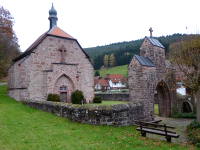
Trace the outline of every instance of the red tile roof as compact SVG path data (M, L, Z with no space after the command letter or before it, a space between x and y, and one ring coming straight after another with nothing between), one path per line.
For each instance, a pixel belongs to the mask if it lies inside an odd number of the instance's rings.
M67 38L74 39L72 36L65 32L61 29L58 27L56 26L54 27L46 34L51 35Z
M123 75L119 74L110 74L105 77L105 78L110 80L114 83L121 82L125 81L125 77Z
M27 55L31 55L29 54L33 53L33 50L48 36L55 36L63 38L75 40L83 52L89 60L90 61L91 61L88 54L85 52L77 40L70 35L65 32L61 29L58 27L56 26L54 27L50 30L41 35L26 51L16 58L12 60L15 62L27 56Z
M108 80L106 80L102 78L100 79L95 79L95 85L98 84L99 84L104 87L108 87L109 85Z

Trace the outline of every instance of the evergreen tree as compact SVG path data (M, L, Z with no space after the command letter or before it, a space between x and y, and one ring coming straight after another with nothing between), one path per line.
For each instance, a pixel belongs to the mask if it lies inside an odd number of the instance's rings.
M95 72L95 76L100 76L100 74L98 70L96 71Z

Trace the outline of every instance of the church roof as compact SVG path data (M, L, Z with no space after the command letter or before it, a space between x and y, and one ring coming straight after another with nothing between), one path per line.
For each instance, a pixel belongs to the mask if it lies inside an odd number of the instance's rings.
M29 47L28 48L26 51L16 58L12 60L15 62L31 54L31 53L35 53L33 51L47 36L52 36L62 38L71 40L75 40L84 53L87 57L88 59L89 57L85 51L83 49L76 39L72 37L72 36L65 32L63 30L56 26L53 27L53 28L43 34Z
M150 42L152 45L160 47L164 49L166 48L156 39L151 37L146 37Z
M156 67L155 66L151 60L147 57L136 55L135 56L135 57L142 66L152 67Z
M63 30L56 26L53 27L53 28L49 30L47 34L50 35L54 35L55 36L67 38L74 39L72 36L65 32Z

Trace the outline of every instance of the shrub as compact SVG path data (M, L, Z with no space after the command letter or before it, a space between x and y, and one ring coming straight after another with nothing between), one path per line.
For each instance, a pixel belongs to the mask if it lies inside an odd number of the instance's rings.
M200 123L195 120L191 122L192 123L188 125L187 128L188 129L190 130L200 128Z
M93 100L93 103L101 103L102 101L101 97L99 96L95 96Z
M200 123L196 121L193 121L192 123L187 126L187 132L188 138L194 145L195 143L198 148L200 145Z
M196 118L196 114L192 112L193 113L184 113L176 112L178 113L174 113L172 116L172 117L177 118Z
M60 96L57 94L48 94L47 101L60 102Z
M75 104L80 104L84 103L84 96L82 91L77 90L73 92L71 96L72 103Z
M197 142L196 147L200 148L200 143L198 143Z

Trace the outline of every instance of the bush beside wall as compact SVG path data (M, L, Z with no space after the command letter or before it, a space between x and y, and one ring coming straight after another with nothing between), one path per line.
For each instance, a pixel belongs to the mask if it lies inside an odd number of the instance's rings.
M190 141L198 147L200 147L200 123L196 121L194 121L189 125L187 127L187 133L189 141Z
M60 96L57 94L48 94L47 101L60 102Z
M82 91L77 90L73 92L71 96L71 100L73 104L80 104L84 103L85 99L84 101L84 96Z

